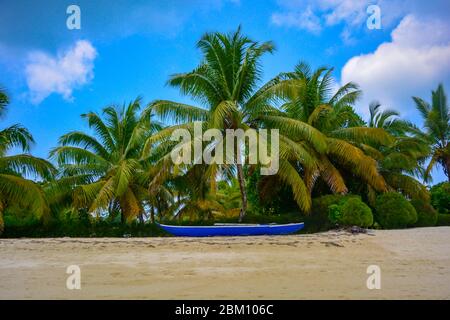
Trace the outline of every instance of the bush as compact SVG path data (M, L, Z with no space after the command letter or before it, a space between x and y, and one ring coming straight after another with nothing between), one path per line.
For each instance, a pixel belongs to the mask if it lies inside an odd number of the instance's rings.
M437 222L438 217L438 213L429 202L423 201L425 200L415 199L417 200L412 200L411 203L414 207L417 213L418 219L415 225L415 226L420 227L428 227L435 226Z
M335 195L327 195L313 199L312 210L311 214L305 221L305 228L308 228L306 221L308 221L310 225L310 230L314 227L314 232L321 231L326 231L335 228L337 223L338 224L342 214L341 207L344 203L350 199L357 199L361 202L361 198L359 196L351 195L341 195L337 194Z
M437 224L435 225L440 226L450 226L450 214L438 214Z
M23 237L34 238L57 237L122 237L126 236L137 237L164 236L168 234L155 224L149 223L142 224L140 223L124 224L105 221L86 222L82 221L66 223L61 221L54 220L48 223L35 219L26 219L20 220L13 216L5 216L5 229L1 237L8 238L18 238Z
M373 217L371 209L363 202L357 198L349 198L341 207L342 216L339 221L342 225L349 226L370 227L373 223Z
M405 228L414 225L418 219L416 211L412 204L400 194L395 192L388 192L377 197L375 208L375 219L383 228L388 229Z
M328 207L328 217L332 224L337 224L341 221L342 217L342 210L341 206L337 204L334 204Z
M444 214L450 214L450 184L449 182L445 182L436 185L432 187L430 191L431 195L431 203L436 210L438 210L439 213Z
M314 198L312 204L312 212L306 217L305 222L305 228L312 232L326 231L335 228L336 222L331 221L329 215L329 207L334 205L338 205L346 197L342 195L325 195L325 196Z

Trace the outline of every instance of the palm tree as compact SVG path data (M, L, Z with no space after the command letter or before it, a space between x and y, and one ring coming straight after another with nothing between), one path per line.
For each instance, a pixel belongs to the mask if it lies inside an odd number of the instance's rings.
M412 97L424 121L425 132L416 131L416 136L426 142L431 146L431 159L425 171L425 179L429 179L431 171L438 163L443 167L444 172L450 182L450 113L444 88L442 84L440 84L436 91L432 91L432 100L431 105L422 99L417 97Z
M45 160L31 156L28 152L34 141L28 130L17 123L0 131L0 234L4 231L3 213L6 208L12 205L25 207L38 216L41 216L47 212L48 208L43 191L39 184L28 179L32 177L46 179L51 179L55 172L54 168L50 163ZM5 91L0 89L0 117L4 116L9 100ZM25 153L16 155L9 155L8 152L15 147L20 149Z
M152 134L161 128L159 124L151 121L151 117L147 113L140 115L138 113L141 107L141 102L139 98L124 107L112 106L104 108L102 116L92 112L82 115L88 122L90 128L94 130L94 136L78 131L71 132L62 136L59 140L60 145L51 151L51 157L56 159L61 169L61 176L65 185L69 184L73 188L73 203L76 208L85 208L90 212L98 215L108 211L109 213L120 212L122 222L129 222L138 217L145 214L144 205L150 203L152 199L147 188L154 172L151 165L154 161L151 153L144 157L142 153L144 143Z
M391 134L395 136L403 136L410 132L416 128L414 124L408 121L402 120L400 117L400 113L395 110L391 109L383 109L379 101L373 101L369 106L369 110L370 116L368 126L372 128L381 128L385 130Z
M377 128L381 128L385 130L396 138L390 145L372 149L371 156L378 161L381 175L383 176L390 189L402 192L410 198L416 198L429 199L429 193L424 185L419 182L415 177L423 177L424 172L423 167L424 162L430 151L427 143L411 135L418 130L415 125L407 121L400 119L400 115L397 111L389 109L382 110L380 103L375 101L369 105L370 114L369 127ZM373 189L369 188L369 199L374 201L375 195Z
M258 89L257 85L261 77L260 58L267 53L271 53L274 49L273 43L268 42L260 43L243 36L239 27L235 32L230 34L214 33L206 33L197 44L203 55L202 63L191 72L173 75L167 84L179 88L183 94L187 94L200 103L201 107L163 100L154 101L151 105L151 109L164 119L170 118L178 124L159 132L159 137L168 137L176 128L186 128L192 130L194 120L200 122L205 130L212 128L219 129L224 136L226 129L240 129L257 131L258 128L271 128L264 123L266 117L280 112L270 105L275 94L281 92L284 83L271 82ZM283 182L291 186L296 200L302 210L308 211L311 205L311 201L304 183L296 170L287 159L292 159L302 162L311 161L303 147L297 145L287 137L280 137L280 164L278 175ZM304 123L296 123L294 130L295 134L316 145L323 146L324 142L320 133L312 127ZM239 219L241 222L247 211L247 197L243 165L235 161L236 174L240 189L242 206ZM230 166L210 165L208 171L211 176L210 181L214 190L216 177L220 172L230 171ZM240 155L240 147L235 148L235 160L244 155Z
M354 175L378 191L386 191L386 184L379 172L377 162L368 154L369 144L377 146L389 144L393 139L383 128L368 128L364 126L364 122L354 111L352 106L359 97L361 92L356 84L348 83L334 91L332 72L332 68L321 67L313 71L307 63L300 62L293 72L280 74L273 82L285 84L280 96L284 102L281 106L282 115L266 117L266 121L272 126L280 127L281 132L306 149L314 160L312 166L299 168L303 172L303 176L309 190L312 191L316 182L320 176L333 193L347 193L348 191L343 173ZM320 132L325 144L320 146L315 140L306 141L292 134L294 128L301 124L308 124Z

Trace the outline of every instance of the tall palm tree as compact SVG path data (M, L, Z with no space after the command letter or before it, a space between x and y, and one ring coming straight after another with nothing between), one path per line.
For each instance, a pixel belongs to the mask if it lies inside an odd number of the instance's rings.
M391 109L382 109L380 103L375 101L369 105L370 118L368 123L369 127L377 128L381 128L385 130L395 137L394 141L390 145L382 146L376 149L372 149L371 156L378 161L381 174L387 182L389 188L403 193L410 198L416 198L429 199L429 193L424 185L419 182L416 178L423 177L424 172L423 167L424 162L430 151L429 145L421 139L416 138L412 134L418 130L415 125L400 118L400 113ZM375 196L373 189L369 188L369 199L374 200Z
M425 174L427 180L430 176L431 171L438 163L442 166L445 174L450 182L450 112L446 96L443 85L440 83L436 91L432 91L432 99L431 104L418 97L412 97L424 121L424 126L425 132L416 131L416 135L431 146L431 159L426 169Z
M22 206L27 208L37 215L42 216L48 209L47 203L42 189L38 183L26 178L51 179L55 172L54 168L50 163L45 160L31 156L28 152L34 141L32 136L27 129L18 124L0 130L0 234L4 231L3 213L6 208L11 205ZM0 117L4 116L9 100L5 91L0 88ZM24 154L12 155L7 154L13 148L20 148Z
M348 83L334 91L332 72L332 68L321 67L313 71L306 62L300 62L293 72L283 73L273 80L274 83L284 83L280 97L284 102L281 106L282 115L265 117L269 125L280 127L281 132L306 149L314 160L314 165L302 168L304 178L310 191L312 191L317 180L320 176L333 193L344 193L348 192L343 174L343 170L359 178L378 191L386 191L386 184L378 169L377 163L366 151L370 144L377 146L389 144L393 139L383 128L366 128L362 120L354 111L352 106L359 97L361 93L356 84ZM318 145L292 135L292 127L301 123L305 123L313 127L324 136L325 145L318 149Z
M142 153L144 142L155 132L161 128L158 123L151 121L151 117L146 113L140 115L141 102L139 98L124 107L110 106L103 109L102 116L92 112L82 115L88 122L90 128L94 130L94 136L78 131L71 132L62 136L59 140L60 145L51 151L51 157L56 159L61 169L61 178L67 180L63 183L71 182L73 189L73 201L76 208L86 208L89 212L99 214L103 212L120 212L122 222L129 222L145 213L144 207L145 201L150 201L150 197L147 187L153 173L152 166L154 160L151 153L144 157Z
M160 132L160 137L170 135L176 128L183 128L192 129L194 120L202 123L204 130L212 128L219 129L224 136L227 129L239 129L256 131L260 128L275 128L266 126L263 119L271 114L276 114L280 112L271 106L275 93L281 93L284 84L275 81L261 87L257 87L262 72L260 62L262 55L273 52L274 46L269 42L258 43L241 34L240 28L231 34L213 33L206 33L197 44L203 55L203 59L200 65L191 72L173 75L167 84L179 88L183 94L187 94L200 103L201 107L163 100L158 100L151 104L151 109L164 119L169 117L178 124ZM297 145L287 137L280 137L280 164L278 175L283 182L291 186L296 200L302 210L308 211L310 207L311 201L304 183L294 167L287 159L291 158L300 162L311 161L304 148ZM325 144L320 133L311 126L304 123L296 123L292 130L298 135L320 147ZM243 165L235 161L236 174L241 194L242 206L239 219L241 222L247 211L247 197ZM229 166L209 165L209 173L213 176L210 180L214 186L215 176L220 172L229 171ZM235 152L236 159L247 156L240 154L240 147L236 147Z

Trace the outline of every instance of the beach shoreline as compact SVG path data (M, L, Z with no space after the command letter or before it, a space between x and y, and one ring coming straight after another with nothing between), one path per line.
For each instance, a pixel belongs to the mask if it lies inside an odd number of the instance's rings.
M270 299L450 299L450 226L428 228L397 230L377 230L370 234L353 234L342 231L332 231L324 233L286 236L191 238L67 238L31 239L0 239L0 299ZM81 290L67 290L66 282L69 275L66 271L69 265L78 265L81 271ZM372 265L379 266L381 271L381 290L369 290L366 284L368 276L367 268Z

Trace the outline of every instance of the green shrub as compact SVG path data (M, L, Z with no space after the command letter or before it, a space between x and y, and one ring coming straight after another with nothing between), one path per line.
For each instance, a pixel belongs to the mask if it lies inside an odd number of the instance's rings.
M329 207L333 205L337 205L346 197L342 195L325 195L325 196L314 198L312 202L312 209L311 213L307 216L305 216L305 229L312 232L326 231L335 228L336 223L331 221L329 217Z
M61 221L55 220L48 223L44 223L40 220L34 219L28 219L20 220L12 216L5 216L5 229L1 237L8 238L18 238L23 237L34 238L57 237L122 237L126 236L137 237L164 236L168 234L155 224L149 223L142 224L138 223L127 224L115 223L102 220L87 223L82 221L66 223Z
M377 197L375 208L375 219L383 228L388 229L405 228L414 225L418 219L416 211L412 204L400 194L395 192L388 192Z
M436 210L438 210L439 213L444 214L450 214L450 182L443 182L432 187L430 191L431 195L431 203Z
M308 230L314 229L314 232L322 231L326 231L335 228L342 214L341 207L344 203L350 199L356 199L361 200L360 196L350 195L342 195L336 194L334 195L327 195L316 198L313 199L312 207L312 211L305 221L305 228L308 228L306 221L308 221L310 225Z
M371 209L363 202L357 198L349 198L341 207L342 216L340 220L341 225L350 226L369 227L373 224L373 217Z
M411 201L411 203L414 207L417 213L418 219L415 225L415 226L420 227L426 227L435 226L437 222L438 217L438 213L433 207L430 203L423 200L417 199Z
M450 226L450 214L438 214L437 224L435 225L440 226Z
M328 207L328 217L331 223L336 224L337 224L341 221L342 215L342 213L341 206L337 204L334 204Z

